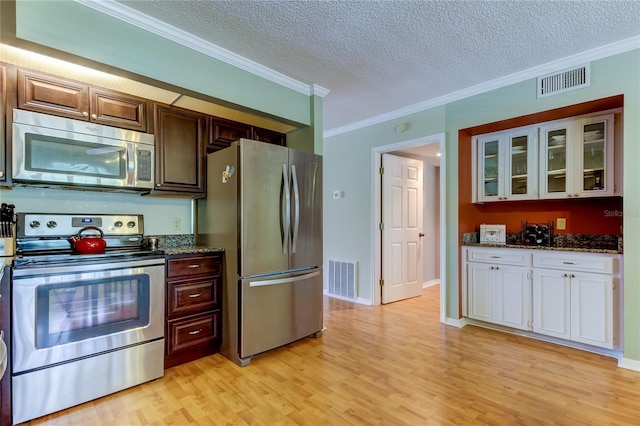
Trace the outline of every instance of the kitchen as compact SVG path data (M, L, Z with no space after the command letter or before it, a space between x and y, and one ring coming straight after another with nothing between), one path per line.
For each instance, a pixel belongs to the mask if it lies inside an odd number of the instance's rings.
M87 193L55 192L51 195L48 189L13 189L10 201L26 211L36 211L51 202L60 203L61 209L69 211L79 206L86 211L103 211L116 205L120 211L139 211L144 214L149 234L191 234L192 213L191 200L147 198L127 195L104 194L99 196ZM621 93L625 93L625 114L634 114L634 88L624 84L636 69L628 64L635 62L632 52L597 62L599 68L593 71L603 74L627 73L605 89L601 86L595 86L579 94L571 94L561 100L557 98L538 103L533 110L545 110ZM453 119L454 123L444 125L444 112L441 108L423 113L425 119L417 120L404 137L408 138L417 133L432 134L439 131L451 129L452 133L447 160L449 182L457 182L456 147L457 130L514 116L511 111L501 111L487 112L471 119ZM367 264L370 250L368 246L370 227L348 227L338 220L334 221L329 220L331 224L326 231L329 244L326 250L336 257L351 257L353 252L363 262L361 282L369 282ZM337 147L342 144L341 140L359 138L358 133L324 139L324 155L335 160L336 167L343 170L350 170L357 175L368 176L367 164L363 163L369 158L368 147L355 146L339 154ZM457 275L458 224L449 224L448 243L449 266L448 275L455 282ZM329 176L325 184L328 190L341 186L347 194L357 193L371 186L369 182L356 180L345 182L337 176ZM494 105L497 101L488 96L480 97L472 102L459 101L447 107L446 117L466 117L466 109L477 102ZM457 285L447 287L447 317L458 319L458 305L454 302L458 297ZM359 206L352 205L348 196L340 209L346 208L357 217L368 217ZM634 329L627 327L629 347L625 352L631 360L637 359L634 350ZM633 182L635 174L631 160L625 157L625 180ZM638 196L632 193L624 198L625 211L632 212ZM625 304L631 304L625 311L630 324L638 323L632 302L625 299ZM392 126L382 124L376 127L388 139L401 137L393 134ZM625 142L638 133L629 120L625 120ZM634 215L629 222L625 219L625 230L628 235L634 232ZM330 205L327 209L328 218L339 213L338 208ZM634 246L626 243L625 254L633 256ZM365 299L370 298L371 290L364 287L361 296ZM632 265L625 273L635 277L636 266ZM634 147L625 145L625 152L632 158ZM386 142L374 138L370 143L381 144ZM528 113L527 108L522 108L517 115ZM631 297L637 289L631 284ZM308 120L297 117L297 121ZM343 245L345 239L350 242Z

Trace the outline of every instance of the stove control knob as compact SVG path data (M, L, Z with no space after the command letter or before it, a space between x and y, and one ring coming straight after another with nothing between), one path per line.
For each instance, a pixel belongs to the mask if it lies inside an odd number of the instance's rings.
M36 220L32 221L31 221L29 225L32 228L36 228L40 227L40 222Z
M117 228L121 228L123 226L123 222L121 221L116 221L114 225Z
M47 227L49 228L53 228L57 227L57 223L54 221L51 221L47 222Z
M134 228L136 225L137 224L133 221L129 221L127 224L127 227L130 228Z

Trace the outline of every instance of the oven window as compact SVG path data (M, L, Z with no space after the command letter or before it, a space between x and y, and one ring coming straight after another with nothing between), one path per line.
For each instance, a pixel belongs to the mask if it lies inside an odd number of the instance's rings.
M111 334L149 325L149 302L150 282L148 274L109 278L39 286L37 287L36 330L36 347L45 348Z
M25 166L28 171L49 172L108 178L124 178L126 171L126 149L121 146L114 146L75 141L54 137L28 133L25 142Z

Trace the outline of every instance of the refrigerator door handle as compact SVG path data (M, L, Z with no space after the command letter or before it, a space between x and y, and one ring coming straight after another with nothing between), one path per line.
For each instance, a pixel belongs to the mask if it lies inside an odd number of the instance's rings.
M292 248L291 252L294 253L296 252L296 248L298 236L299 223L300 217L300 201L298 183L296 169L295 165L291 165L291 170L292 180L294 203L294 212L293 235Z
M282 241L282 254L288 254L288 245L291 222L290 191L288 171L288 165L283 162L282 167L283 192L281 208L281 222L283 230Z
M250 282L249 285L251 287L265 286L283 284L299 281L305 280L319 275L320 274L319 270L314 272L309 273L302 275L298 275L290 277L278 279L267 280Z

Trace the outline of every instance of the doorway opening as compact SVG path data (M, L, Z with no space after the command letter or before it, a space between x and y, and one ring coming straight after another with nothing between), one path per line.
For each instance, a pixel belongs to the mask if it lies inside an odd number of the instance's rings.
M440 283L440 322L446 322L446 249L445 245L446 213L445 168L445 135L442 133L374 148L372 150L372 202L373 228L371 233L372 237L372 269L371 274L373 287L371 292L373 305L381 305L381 292L379 288L379 283L381 279L382 251L382 240L379 226L381 222L382 191L379 171L382 163L382 153L389 153L423 159L424 153L436 151L440 153L438 180L439 210L436 221L438 222L435 226L439 234L437 251L439 255L438 268L439 278L426 279L426 285ZM425 187L425 192L433 191L433 185Z

